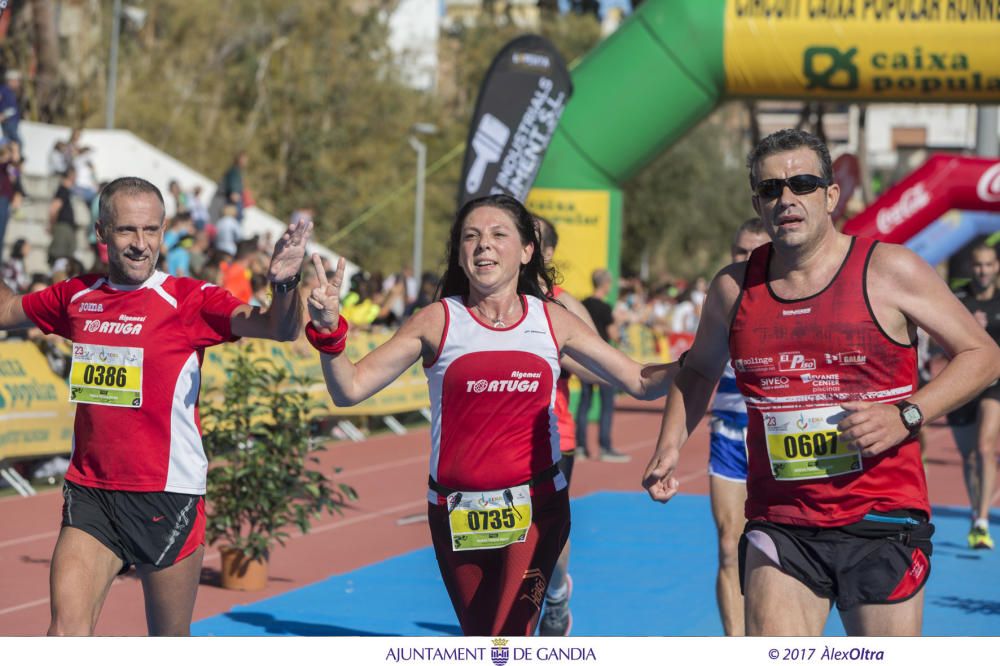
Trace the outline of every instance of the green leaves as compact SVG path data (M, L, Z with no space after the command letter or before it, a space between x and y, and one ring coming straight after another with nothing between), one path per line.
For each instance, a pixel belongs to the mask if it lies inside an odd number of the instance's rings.
M207 391L201 407L204 446L209 459L206 537L209 543L225 542L252 558L264 557L274 543L283 544L289 536L288 527L293 526L306 533L311 520L324 512L341 514L344 504L357 498L354 488L342 483L334 486L324 472L313 468L318 460L313 454L324 450L322 443L311 440L308 414L315 402L306 394L304 381L268 359L255 356L250 344L229 345L225 354L226 383L219 391Z
M733 232L747 218L753 215L746 170L742 163L743 149L741 136L730 128L736 124L731 118L736 107L724 106L699 126L682 138L639 173L626 187L624 237L622 257L623 272L638 274L644 253L648 253L652 276L667 273L690 280L700 275L709 277L722 266L729 263L729 245Z

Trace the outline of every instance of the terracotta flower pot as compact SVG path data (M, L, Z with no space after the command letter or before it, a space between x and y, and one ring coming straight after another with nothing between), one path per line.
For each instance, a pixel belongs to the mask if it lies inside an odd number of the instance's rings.
M221 548L220 552L221 556L221 586L226 589L253 591L264 589L268 582L268 561L266 556L262 559L251 559L245 556L241 551L231 548Z

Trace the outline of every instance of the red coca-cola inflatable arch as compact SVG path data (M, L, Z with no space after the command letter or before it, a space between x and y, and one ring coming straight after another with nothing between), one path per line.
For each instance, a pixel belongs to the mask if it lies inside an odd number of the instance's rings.
M1000 160L940 154L931 157L926 163L888 190L866 209L845 223L843 231L851 235L866 236L889 242L904 243L914 235L952 209L1000 212Z

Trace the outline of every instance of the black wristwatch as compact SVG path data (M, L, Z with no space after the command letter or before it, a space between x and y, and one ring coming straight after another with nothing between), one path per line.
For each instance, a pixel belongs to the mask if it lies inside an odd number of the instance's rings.
M301 274L297 274L285 282L271 282L272 291L275 293L285 294L295 289L299 283L301 278Z
M894 405L899 409L901 419L904 425L912 436L915 436L921 428L924 422L924 415L918 406L909 402L904 400L899 402Z

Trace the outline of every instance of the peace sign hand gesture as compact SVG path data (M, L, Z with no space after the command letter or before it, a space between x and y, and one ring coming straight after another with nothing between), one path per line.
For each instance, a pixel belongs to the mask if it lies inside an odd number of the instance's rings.
M339 258L332 280L328 281L321 259L318 254L312 254L312 260L319 283L311 292L307 300L308 309L314 327L321 333L329 333L337 329L339 323L340 309L340 292L345 270L345 261L343 257Z

